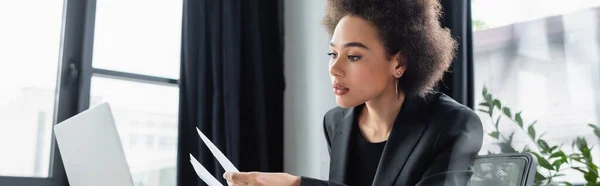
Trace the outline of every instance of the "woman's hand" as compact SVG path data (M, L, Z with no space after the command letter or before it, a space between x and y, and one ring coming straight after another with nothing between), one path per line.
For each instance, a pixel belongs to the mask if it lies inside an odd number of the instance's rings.
M252 172L226 172L223 176L227 181L229 186L300 186L300 177L292 175L285 173L274 173Z

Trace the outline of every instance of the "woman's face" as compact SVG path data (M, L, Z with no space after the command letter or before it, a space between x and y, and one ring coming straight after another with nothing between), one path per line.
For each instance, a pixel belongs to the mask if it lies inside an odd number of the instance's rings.
M346 108L353 107L388 93L395 94L395 89L396 77L400 76L404 68L398 68L398 54L389 59L387 58L385 49L378 35L375 27L362 18L350 16L345 16L340 20L335 29L331 40L330 51L329 71L337 104L341 107Z

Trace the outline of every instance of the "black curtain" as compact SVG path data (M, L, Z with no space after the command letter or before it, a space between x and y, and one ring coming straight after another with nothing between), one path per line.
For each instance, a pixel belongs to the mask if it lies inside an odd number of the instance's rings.
M179 129L177 171L177 184L181 186L198 185L205 185L197 176L189 162L189 152L194 156L223 183L226 183L222 177L224 170L201 141L196 132L196 126L242 171L283 171L283 94L284 88L282 34L282 0L263 1L245 0L184 0L180 86Z
M439 87L441 91L447 94L460 103L469 106L470 108L474 108L474 94L473 90L474 86L473 71L472 35L471 12L471 0L442 0L441 2L443 9L443 17L442 26L450 28L452 36L458 41L457 51L449 73L445 74L442 82Z

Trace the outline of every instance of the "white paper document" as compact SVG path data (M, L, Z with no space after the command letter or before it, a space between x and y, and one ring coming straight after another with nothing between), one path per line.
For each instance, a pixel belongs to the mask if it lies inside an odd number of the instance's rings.
M218 161L225 171L230 172L240 172L226 157L204 134L197 128L197 131L200 137L209 149L213 155ZM222 184L201 165L190 153L190 161L194 169L200 178L206 183L210 186L222 186Z
M226 172L239 172L239 171L226 157L207 137L197 128L197 131L199 135L202 140L207 146L212 153L214 157L215 157Z
M222 186L222 184L212 175L190 154L190 161L194 169L197 174L204 182L210 186Z

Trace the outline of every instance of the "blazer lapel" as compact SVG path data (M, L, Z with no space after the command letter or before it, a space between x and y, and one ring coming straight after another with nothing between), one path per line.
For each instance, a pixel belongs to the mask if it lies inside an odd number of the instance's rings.
M346 178L347 171L347 166L349 158L348 150L351 138L352 128L353 123L356 112L362 107L358 106L353 108L347 109L342 120L337 122L334 137L332 140L331 148L330 171L329 180L340 183L344 183Z
M418 117L419 111L425 105L423 100L418 97L406 97L401 110L398 115L393 126L384 149L374 178L373 185L380 185L385 186L392 185L403 168L414 147L420 139L427 127L425 123L420 122Z

